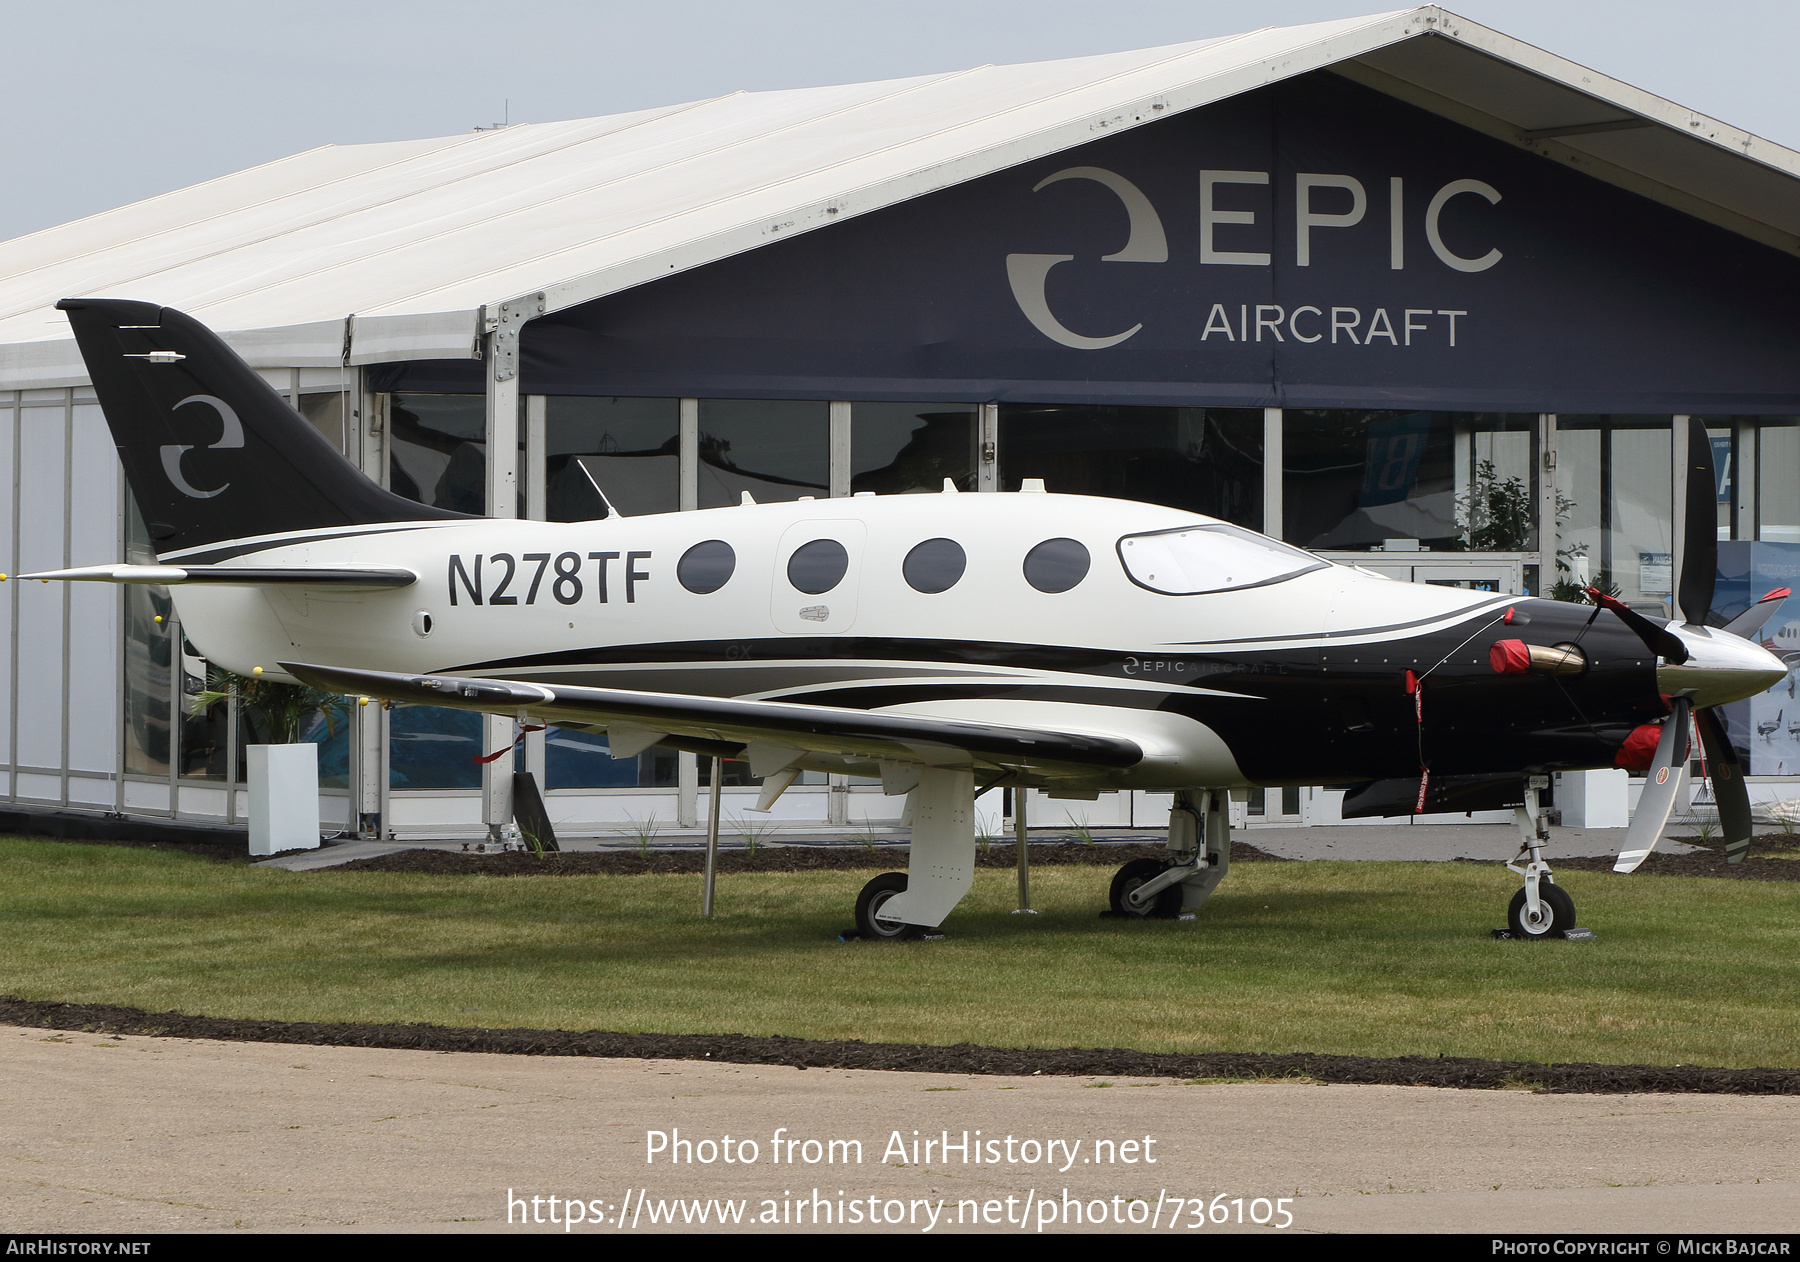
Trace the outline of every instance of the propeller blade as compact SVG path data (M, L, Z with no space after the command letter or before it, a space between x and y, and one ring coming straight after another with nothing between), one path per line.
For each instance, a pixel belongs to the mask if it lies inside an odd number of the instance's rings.
M1635 611L1617 598L1604 594L1597 588L1589 587L1588 594L1598 604L1614 612L1654 653L1675 666L1689 661L1689 651L1679 638Z
M1632 815L1623 846L1613 869L1620 874L1633 872L1655 848L1671 813L1679 786L1681 765L1688 756L1690 743L1689 728L1691 705L1686 695L1671 700L1672 714L1665 723L1636 809Z
M1725 844L1728 863L1741 862L1748 848L1753 826L1752 813L1742 764L1728 738L1725 726L1716 708L1706 708L1698 711L1696 716Z
M1711 441L1704 419L1690 416L1687 465L1686 523L1682 567L1678 582L1679 608L1690 626L1703 625L1712 605L1717 571L1717 485Z
M1724 626L1722 630L1746 639L1756 639L1763 626L1792 592L1790 588L1782 587L1765 594L1757 603Z

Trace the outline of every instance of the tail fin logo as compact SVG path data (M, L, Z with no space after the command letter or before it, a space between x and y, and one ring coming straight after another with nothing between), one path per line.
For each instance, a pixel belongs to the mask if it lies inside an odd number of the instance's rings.
M218 415L221 426L221 438L204 449L221 449L240 448L244 446L243 428L238 416L232 407L216 396L196 394L183 399L173 406L177 409L191 403L201 403L212 407ZM181 468L181 460L185 453L194 449L191 445L165 445L159 448L163 469L172 484L185 495L199 499L210 499L220 494L230 486L229 482L211 490L201 490L189 484Z

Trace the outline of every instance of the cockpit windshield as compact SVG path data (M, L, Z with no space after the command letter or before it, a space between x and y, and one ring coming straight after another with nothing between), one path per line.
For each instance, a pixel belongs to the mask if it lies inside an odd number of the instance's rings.
M1316 556L1241 527L1220 523L1175 528L1122 537L1116 548L1128 576L1140 586L1165 594L1188 595L1270 584L1330 565Z

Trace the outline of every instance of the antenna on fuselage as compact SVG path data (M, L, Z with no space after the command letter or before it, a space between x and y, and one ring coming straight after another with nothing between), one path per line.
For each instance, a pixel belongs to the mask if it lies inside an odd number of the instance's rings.
M575 462L578 467L606 508L608 517L623 516L605 493L592 473L581 459L577 458Z

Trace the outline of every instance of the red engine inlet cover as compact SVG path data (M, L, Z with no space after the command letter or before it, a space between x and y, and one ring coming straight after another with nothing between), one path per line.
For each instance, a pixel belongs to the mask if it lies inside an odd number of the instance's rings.
M1490 664L1496 673L1527 673L1531 664L1529 649L1523 641L1515 639L1508 639L1495 642L1490 649Z
M1628 770L1647 772L1652 764L1662 730L1660 725L1646 724L1638 727L1631 732L1615 756L1614 766Z

